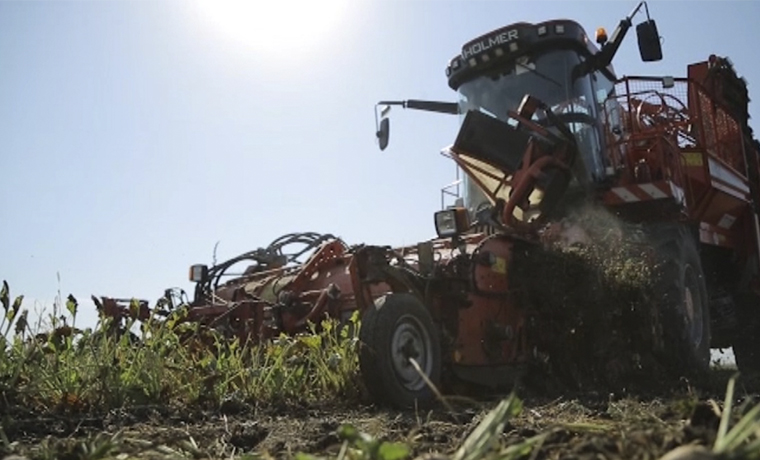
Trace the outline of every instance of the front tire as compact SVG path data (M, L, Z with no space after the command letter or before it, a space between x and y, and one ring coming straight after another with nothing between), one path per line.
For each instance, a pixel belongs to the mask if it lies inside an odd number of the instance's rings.
M429 405L434 399L434 392L409 360L413 358L433 385L439 386L441 374L441 351L439 331L426 307L414 295L403 293L394 293L378 298L373 306L364 313L360 327L359 336L361 343L359 362L362 378L371 396L378 402L401 408L410 408Z

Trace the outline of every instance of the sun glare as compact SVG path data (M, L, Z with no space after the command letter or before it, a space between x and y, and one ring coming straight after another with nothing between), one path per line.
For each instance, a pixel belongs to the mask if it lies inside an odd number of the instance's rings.
M335 36L350 0L198 0L199 10L202 17L230 38L262 54L273 56L280 55L284 57L314 51L326 45L327 41Z

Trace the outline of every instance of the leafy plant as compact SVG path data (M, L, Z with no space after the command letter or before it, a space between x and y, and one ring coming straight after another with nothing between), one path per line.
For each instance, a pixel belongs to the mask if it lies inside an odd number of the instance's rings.
M661 460L720 459L760 460L760 404L756 405L747 411L733 427L729 429L732 415L735 388L735 384L738 374L736 374L729 379L716 440L711 449L698 445L689 445L681 446L667 453Z
M356 352L358 321L355 316L348 327L339 328L335 322L327 321L312 326L312 333L297 337L282 336L271 343L259 346L228 339L218 332L193 323L182 322L182 308L168 321L146 320L136 335L134 321L120 326L108 318L101 318L93 331L76 329L79 302L70 294L63 303L60 293L48 318L46 332L33 334L26 320L26 309L20 313L23 297L19 296L11 304L8 284L4 281L0 295L4 313L0 326L7 333L0 338L0 409L21 406L43 411L73 412L101 411L133 405L177 403L187 405L219 406L231 400L261 404L277 401L302 402L358 395L358 361Z

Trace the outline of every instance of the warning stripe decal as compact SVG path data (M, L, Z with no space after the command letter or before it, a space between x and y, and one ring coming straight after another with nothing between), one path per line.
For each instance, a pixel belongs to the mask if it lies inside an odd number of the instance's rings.
M612 204L622 204L653 200L658 200L668 198L674 198L679 202L683 202L684 196L682 189L670 181L664 181L662 182L637 184L615 187L609 190L606 196L606 201Z

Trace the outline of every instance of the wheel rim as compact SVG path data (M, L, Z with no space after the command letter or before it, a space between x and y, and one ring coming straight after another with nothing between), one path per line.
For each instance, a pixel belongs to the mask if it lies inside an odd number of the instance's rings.
M425 380L410 362L410 358L414 359L427 376L431 375L433 363L431 354L432 346L432 341L426 328L413 315L403 315L397 322L391 341L391 359L394 371L402 386L408 390L413 391L419 390L425 386Z
M684 308L688 323L689 338L695 348L701 345L703 338L703 310L702 299L699 287L698 278L695 271L691 266L687 266L685 276Z

